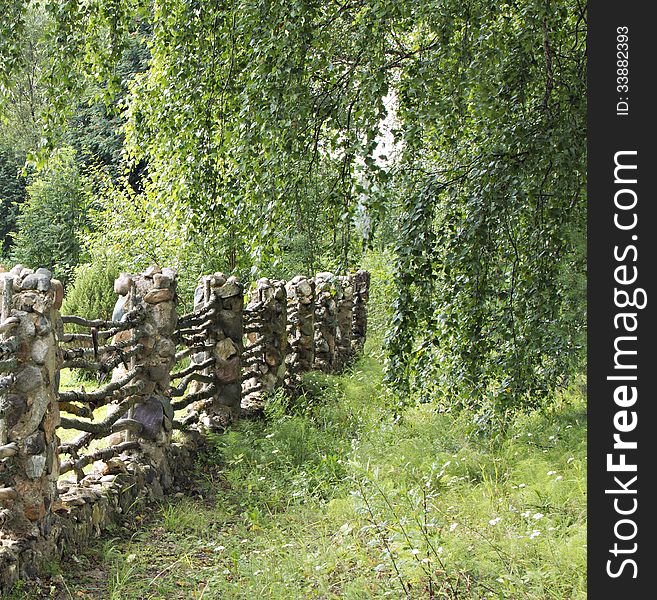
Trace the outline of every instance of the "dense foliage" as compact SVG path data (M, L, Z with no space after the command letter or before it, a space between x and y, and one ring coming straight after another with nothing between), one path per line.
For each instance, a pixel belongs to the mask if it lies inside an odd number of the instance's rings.
M584 324L585 130L585 5L575 0L492 1L488 0L359 0L343 3L314 0L218 2L194 0L135 0L43 2L3 0L5 20L0 27L0 88L5 129L23 141L31 162L43 171L32 174L31 196L19 219L15 255L30 263L62 264L67 274L81 255L73 246L65 264L60 254L20 254L34 232L44 232L41 206L66 207L65 195L38 182L49 181L53 149L65 143L74 148L78 174L95 198L72 237L90 261L109 260L118 269L136 269L155 261L185 268L188 289L198 273L217 268L250 277L262 274L284 276L323 269L344 270L362 261L366 248L377 257L394 255L392 310L387 336L388 380L405 398L446 399L448 404L498 412L539 402L581 366ZM25 123L40 122L37 136L25 134ZM19 100L18 88L34 91L31 101ZM32 199L41 189L49 203Z

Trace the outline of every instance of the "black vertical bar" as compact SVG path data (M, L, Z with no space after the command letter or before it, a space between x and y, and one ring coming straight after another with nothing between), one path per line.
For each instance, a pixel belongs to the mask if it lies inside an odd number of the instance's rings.
M648 14L650 3L626 2L612 3L592 2L588 11L588 228L588 399L589 445L588 488L588 587L590 599L657 597L653 584L657 502L656 468L657 464L657 400L654 389L657 370L657 338L653 324L657 298L654 281L657 275L657 233L653 209L656 199L657 163L654 150L655 102L651 90L657 77L657 31ZM625 165L615 172L618 163Z

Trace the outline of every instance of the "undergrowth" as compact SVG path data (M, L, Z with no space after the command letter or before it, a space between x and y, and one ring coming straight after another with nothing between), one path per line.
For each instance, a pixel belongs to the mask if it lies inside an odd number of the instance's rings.
M504 431L493 437L481 434L465 415L441 414L429 403L410 408L394 419L391 400L382 392L380 363L371 356L361 359L351 372L340 377L311 374L306 379L307 394L290 407L282 397L271 398L264 421L242 421L226 434L212 437L209 454L199 458L197 492L172 498L154 514L144 516L145 526L129 523L93 551L64 564L56 597L129 599L192 598L297 599L306 598L495 598L564 599L585 598L586 472L585 402L581 389L563 395L551 409L517 416Z

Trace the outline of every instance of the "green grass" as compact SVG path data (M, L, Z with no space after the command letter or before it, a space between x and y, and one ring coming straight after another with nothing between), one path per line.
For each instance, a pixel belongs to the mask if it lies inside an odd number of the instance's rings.
M311 393L285 414L283 399L274 399L268 407L268 421L242 421L227 434L213 437L210 454L199 459L197 490L170 499L153 515L131 517L96 549L65 564L56 585L58 598L166 599L429 598L585 598L586 520L586 439L585 402L581 390L564 395L549 411L520 416L493 439L478 434L467 417L438 413L429 403L411 408L393 422L391 402L380 389L381 368L372 356L363 358L351 373L337 378L313 374L306 379Z

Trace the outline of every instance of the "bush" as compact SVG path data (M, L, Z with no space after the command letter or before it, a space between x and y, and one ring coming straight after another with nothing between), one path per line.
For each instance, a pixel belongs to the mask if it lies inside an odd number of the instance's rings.
M119 274L119 268L107 260L99 260L93 263L78 266L74 271L73 284L67 289L61 313L68 315L75 315L90 319L102 318L110 320L117 297L113 290L113 282Z
M70 280L73 270L80 260L81 248L79 236L84 227L86 219L84 203L85 198L83 181L75 162L75 153L70 149L61 149L53 155L49 164L27 188L28 198L21 206L17 221L17 233L13 234L15 246L12 253L12 260L33 268L48 267L65 283Z

